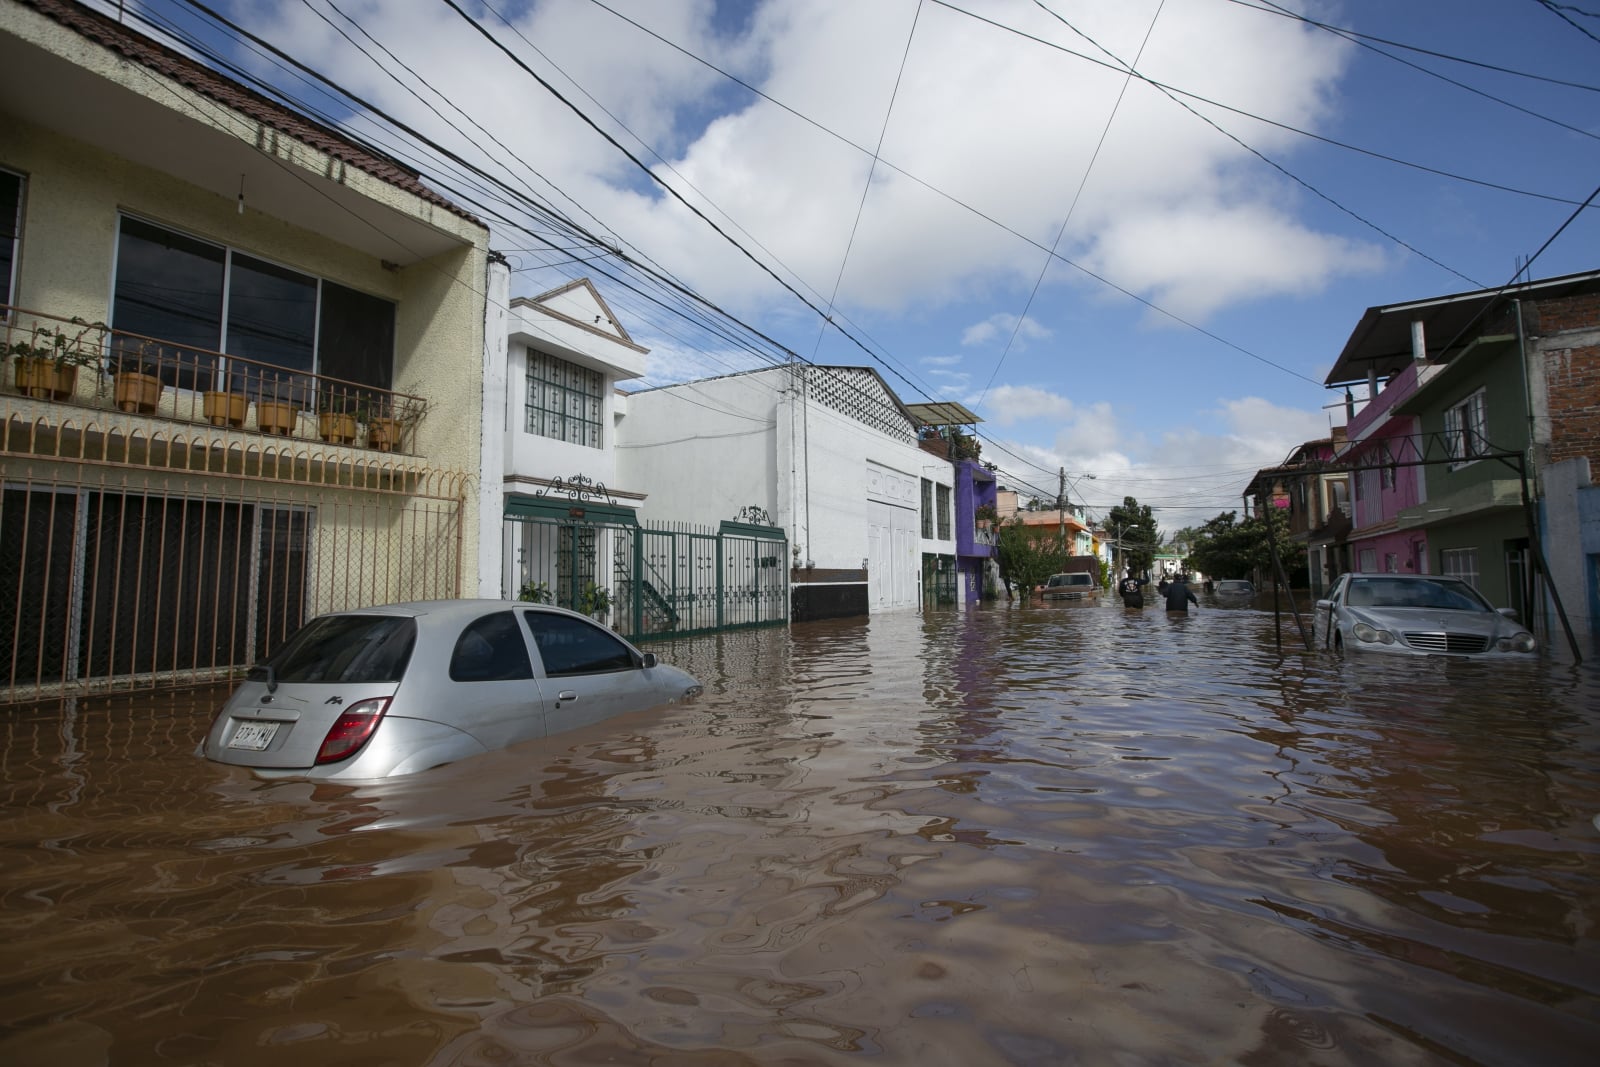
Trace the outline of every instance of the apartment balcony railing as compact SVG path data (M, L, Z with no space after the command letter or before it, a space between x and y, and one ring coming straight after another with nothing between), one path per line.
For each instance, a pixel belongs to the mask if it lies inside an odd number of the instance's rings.
M3 328L6 389L41 403L107 410L172 422L208 424L228 432L321 441L340 446L414 455L416 430L428 408L425 398L213 351L115 330L102 325L1 305L5 313Z

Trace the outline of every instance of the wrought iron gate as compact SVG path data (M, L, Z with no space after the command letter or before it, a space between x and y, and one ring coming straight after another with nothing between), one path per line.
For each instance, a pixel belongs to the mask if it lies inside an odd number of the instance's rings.
M589 506L567 508L524 499L510 503L504 524L506 576L504 596L556 604L602 619L623 635L638 639L783 623L788 620L787 541L782 529L759 523L723 521L718 527L688 525L646 527L636 524L624 509Z

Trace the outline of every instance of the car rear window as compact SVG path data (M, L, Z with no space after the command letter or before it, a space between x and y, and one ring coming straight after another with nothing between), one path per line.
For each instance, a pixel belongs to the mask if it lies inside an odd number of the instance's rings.
M333 615L315 619L300 630L268 661L277 682L339 682L352 683L399 682L415 645L416 629L414 619L389 616L351 615Z

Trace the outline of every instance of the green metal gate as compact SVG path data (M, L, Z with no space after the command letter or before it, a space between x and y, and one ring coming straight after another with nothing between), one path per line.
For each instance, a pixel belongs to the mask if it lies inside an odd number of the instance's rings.
M561 605L600 619L634 640L787 622L788 615L787 540L782 529L761 523L726 521L715 527L689 525L645 527L638 524L631 509L608 504L577 503L519 496L508 499L504 528L506 571L503 596Z

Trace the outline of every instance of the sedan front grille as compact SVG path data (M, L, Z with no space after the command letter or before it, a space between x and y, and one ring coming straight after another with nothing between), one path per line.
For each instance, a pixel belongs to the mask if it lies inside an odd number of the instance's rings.
M1402 636L1409 646L1427 652L1457 654L1473 654L1485 652L1489 646L1489 639L1483 635L1439 632L1404 632Z

